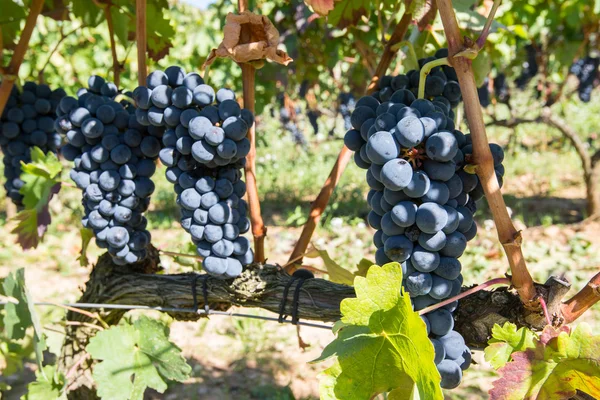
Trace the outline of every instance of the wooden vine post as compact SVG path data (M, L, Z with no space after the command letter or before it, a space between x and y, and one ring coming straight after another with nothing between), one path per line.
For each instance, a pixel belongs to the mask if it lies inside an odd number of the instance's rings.
M9 64L5 70L3 71L2 82L0 86L0 116L3 112L15 82L18 77L19 70L24 58L33 31L36 25L37 18L43 8L44 0L33 0L30 7L30 11L27 17L26 22Z
M512 276L511 281L523 303L527 307L536 307L536 299L537 295L532 278L527 268L521 248L522 238L520 232L516 230L509 215L496 178L493 161L485 129L482 111L477 92L471 60L463 56L456 56L458 53L471 50L464 45L451 0L436 0L448 43L449 61L456 71L462 94L466 117L469 125L473 146L474 163L477 167L477 174L483 187L498 233L499 240L504 248L510 265Z
M304 225L300 236L289 259L289 263L285 270L291 273L302 263L302 256L306 253L312 237L316 228L336 186L339 182L343 173L349 162L353 152L344 145L343 146L329 175L317 197L312 203L307 222ZM406 12L396 26L392 35L384 48L384 52L377 66L374 74L367 89L367 94L371 94L377 89L378 81L386 72L398 51L395 45L402 41L412 20L412 14Z
M138 73L138 85L143 87L146 83L147 71L146 55L147 43L146 16L146 0L136 0L136 35L137 51ZM117 86L119 85L115 82Z

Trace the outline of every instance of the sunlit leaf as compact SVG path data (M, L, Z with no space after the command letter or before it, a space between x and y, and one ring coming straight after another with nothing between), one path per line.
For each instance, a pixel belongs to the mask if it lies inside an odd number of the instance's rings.
M340 306L343 325L337 332L337 338L326 347L315 363L335 356L336 364L324 372L321 381L321 398L330 399L368 399L376 395L401 388L402 392L396 392L392 398L398 399L410 392L413 384L421 397L434 400L443 398L440 386L440 377L433 361L434 356L433 347L427 335L425 324L419 315L413 311L409 295L402 288L402 271L399 263L391 263L382 267L372 266L365 277L356 277L354 283L357 297L343 300Z

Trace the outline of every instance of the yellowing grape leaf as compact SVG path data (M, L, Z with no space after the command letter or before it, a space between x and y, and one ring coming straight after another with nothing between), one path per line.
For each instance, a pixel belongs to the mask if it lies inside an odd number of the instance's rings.
M329 280L336 283L344 284L348 285L352 285L354 276L350 271L342 267L333 260L330 256L326 250L321 250L313 245L314 250L311 251L306 254L305 257L310 258L315 258L320 257L323 261L329 276Z
M375 264L375 263L365 258L362 258L360 262L356 265L358 270L355 274L355 276L360 276L365 277L370 267Z
M391 263L380 267L375 265L370 268L366 277L355 277L354 284L357 297L343 300L340 306L343 325L337 324L337 338L324 349L320 357L312 362L319 362L335 356L336 364L324 372L321 382L321 398L350 400L359 399L369 399L379 393L393 392L402 387L402 393L411 393L410 387L415 386L420 398L434 400L443 398L440 386L440 376L433 361L434 357L433 347L427 335L425 324L418 314L413 311L409 295L402 288L402 271L399 263ZM401 395L397 391L393 398L399 399Z
M494 369L499 369L509 362L513 353L517 351L523 351L529 348L535 348L535 334L530 330L523 327L518 330L516 325L507 321L501 328L497 323L492 329L492 337L488 342L489 346L485 348L484 352L485 360L491 364Z
M94 236L94 232L90 229L86 228L81 228L80 233L82 241L82 248L79 255L78 260L80 262L80 266L85 267L90 263L87 257L87 250L91 241Z
M580 324L570 334L565 331L558 331L556 335L549 331L541 335L548 342L536 341L535 348L512 354L513 361L508 363L498 371L501 377L493 383L493 388L489 391L491 400L558 400L572 398L580 390L595 398L600 398L600 336L593 336L590 327L585 324Z
M98 394L102 399L121 400L142 400L145 388L150 387L162 393L167 389L167 381L172 380L181 382L188 378L191 371L190 367L182 356L179 348L169 341L169 329L160 322L146 317L141 317L132 324L126 323L98 333L91 340L86 349L94 359L102 361L94 368L93 376L98 386Z

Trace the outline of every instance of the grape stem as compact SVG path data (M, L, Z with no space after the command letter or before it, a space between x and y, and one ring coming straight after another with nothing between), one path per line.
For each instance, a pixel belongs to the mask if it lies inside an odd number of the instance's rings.
M312 205L310 210L308 219L296 244L285 269L288 273L292 273L302 262L302 255L305 254L315 230L335 188L339 182L342 175L352 155L352 151L345 146L343 146L329 175ZM412 20L412 14L405 13L396 26L392 35L386 45L382 57L379 62L367 90L367 94L371 94L376 90L379 80L386 72L396 55L398 50L394 48L404 37Z
M448 58L444 56L444 58L437 59L429 62L423 65L420 72L419 84L418 93L418 98L423 99L425 96L425 87L426 79L432 69L436 67L446 65L450 65Z
M199 260L203 260L204 257L198 255L182 253L169 251L165 250L160 250L159 248L159 253L162 254L169 256L175 257L179 257L194 258Z
M470 289L466 290L455 296L425 308L418 311L419 315L423 315L459 300L491 286L497 285L510 286L512 282L507 278L496 278L478 285Z
M499 7L502 0L494 0L494 2L483 29L476 43L478 49L481 49L485 43L489 34L490 27L493 22L496 12Z
M136 37L137 51L138 73L138 85L143 87L146 83L147 71L146 53L147 45L146 13L146 0L136 0Z
M406 46L408 49L408 53L413 63L418 66L418 57L414 48L413 43L409 40L403 40L397 44L392 47L392 51L397 51L401 49L402 47Z
M3 72L3 78L0 87L0 115L2 115L15 81L18 77L19 70L24 58L33 30L36 25L37 18L41 11L45 0L32 0L29 13L27 17L26 22L9 64Z
M516 230L509 215L495 175L493 159L486 134L482 111L477 92L477 88L472 67L472 61L465 57L455 57L455 55L465 49L451 0L436 0L448 43L450 64L455 68L462 94L466 116L472 137L474 162L477 166L477 173L481 183L497 229L499 239L506 253L511 270L512 283L525 307L532 310L539 310L539 304L537 294L532 277L527 267L521 247L522 237L520 232Z

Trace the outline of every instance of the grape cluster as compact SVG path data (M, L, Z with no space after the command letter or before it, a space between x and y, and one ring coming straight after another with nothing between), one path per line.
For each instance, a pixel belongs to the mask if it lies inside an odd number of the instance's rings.
M66 94L63 89L51 90L49 86L32 82L26 82L23 86L21 91L14 85L9 97L0 121L0 146L4 155L4 172L6 179L4 186L8 196L16 206L21 207L23 198L19 191L25 183L20 179L21 171L21 162L27 163L31 161L30 154L30 148L37 145L45 154L49 151L56 153L61 145L61 137L54 129L57 105Z
M147 221L143 214L148 208L155 187L151 178L156 169L155 162L161 148L160 142L164 129L157 127L145 127L139 124L134 115L114 99L119 93L115 85L98 76L91 76L88 81L89 88L78 90L78 98L64 96L58 107L59 117L56 124L57 131L66 135L68 143L62 149L63 156L75 164L69 176L83 192L83 204L86 216L82 219L82 226L93 229L98 247L107 249L115 264L122 265L138 262L146 258L151 236L146 229Z
M531 45L527 45L525 48L527 55L527 59L522 64L522 69L521 73L515 80L515 84L519 89L523 90L526 86L531 80L538 72L538 66L536 56L537 56L535 47Z
M352 93L342 92L338 97L338 104L339 102L338 111L342 116L344 121L344 129L348 130L352 128L351 121L351 115L355 107L356 102Z
M444 103L449 108L455 108L462 99L460 88L455 70L449 66L439 66L432 69L426 79L425 86L425 98L430 100ZM400 89L407 89L417 97L420 79L420 69L427 63L434 60L448 56L448 50L444 48L438 50L434 56L423 58L418 60L419 70L410 70L405 75L391 76L387 75L382 77L378 83L378 90L371 95L383 103L392 101L390 97ZM453 119L453 113L451 110L450 113Z
M250 222L247 216L247 203L242 199L246 191L246 185L241 179L241 171L250 148L247 132L254 123L254 116L249 110L241 109L237 102L233 91L223 88L216 92L196 73L186 74L180 67L172 66L163 71L154 71L147 78L146 86L137 87L133 93L137 106L136 115L138 123L150 127L162 127L167 128L162 138L163 146L159 155L161 161L166 167L166 177L174 186L181 212L181 225L190 234L200 256L204 257L202 266L206 272L216 276L235 277L240 275L244 266L252 263L254 256L248 239L240 235L249 231Z
M501 103L509 104L510 96L510 91L507 83L505 74L499 72L493 81L495 98Z
M280 109L279 110L279 118L282 125L287 132L289 132L295 144L306 148L308 144L304 135L296 123L295 116L292 112L297 113L301 110L298 109L294 110L290 110L285 104L284 96L279 96Z
M489 106L490 104L489 79L490 78L486 77L483 83L477 90L478 95L481 106L485 108Z
M595 82L598 77L598 68L600 64L600 58L589 56L578 60L571 66L570 73L575 75L579 79L578 92L580 100L586 103L591 100L591 95Z
M374 238L376 264L381 265L394 261L402 264L404 279L403 285L412 298L415 311L419 310L456 295L460 292L463 280L459 258L463 253L469 240L475 238L477 227L473 219L476 203L484 194L481 184L471 168L472 148L470 136L454 129L454 122L450 117L450 106L442 102L417 99L409 89L399 89L392 94L388 101L382 103L374 97L368 96L359 99L352 117L352 128L345 135L345 145L355 153L356 164L366 170L366 180L371 189L367 197L371 210L368 215L368 222L376 231ZM471 353L460 334L453 330L454 322L452 313L457 307L456 301L423 316L435 350L435 361L442 378L442 388L457 387L462 378L462 371L470 365ZM498 181L502 183L504 153L499 145L491 144Z
M306 114L309 121L313 129L314 133L314 135L318 135L319 131L318 119L320 114L318 110L309 109Z

